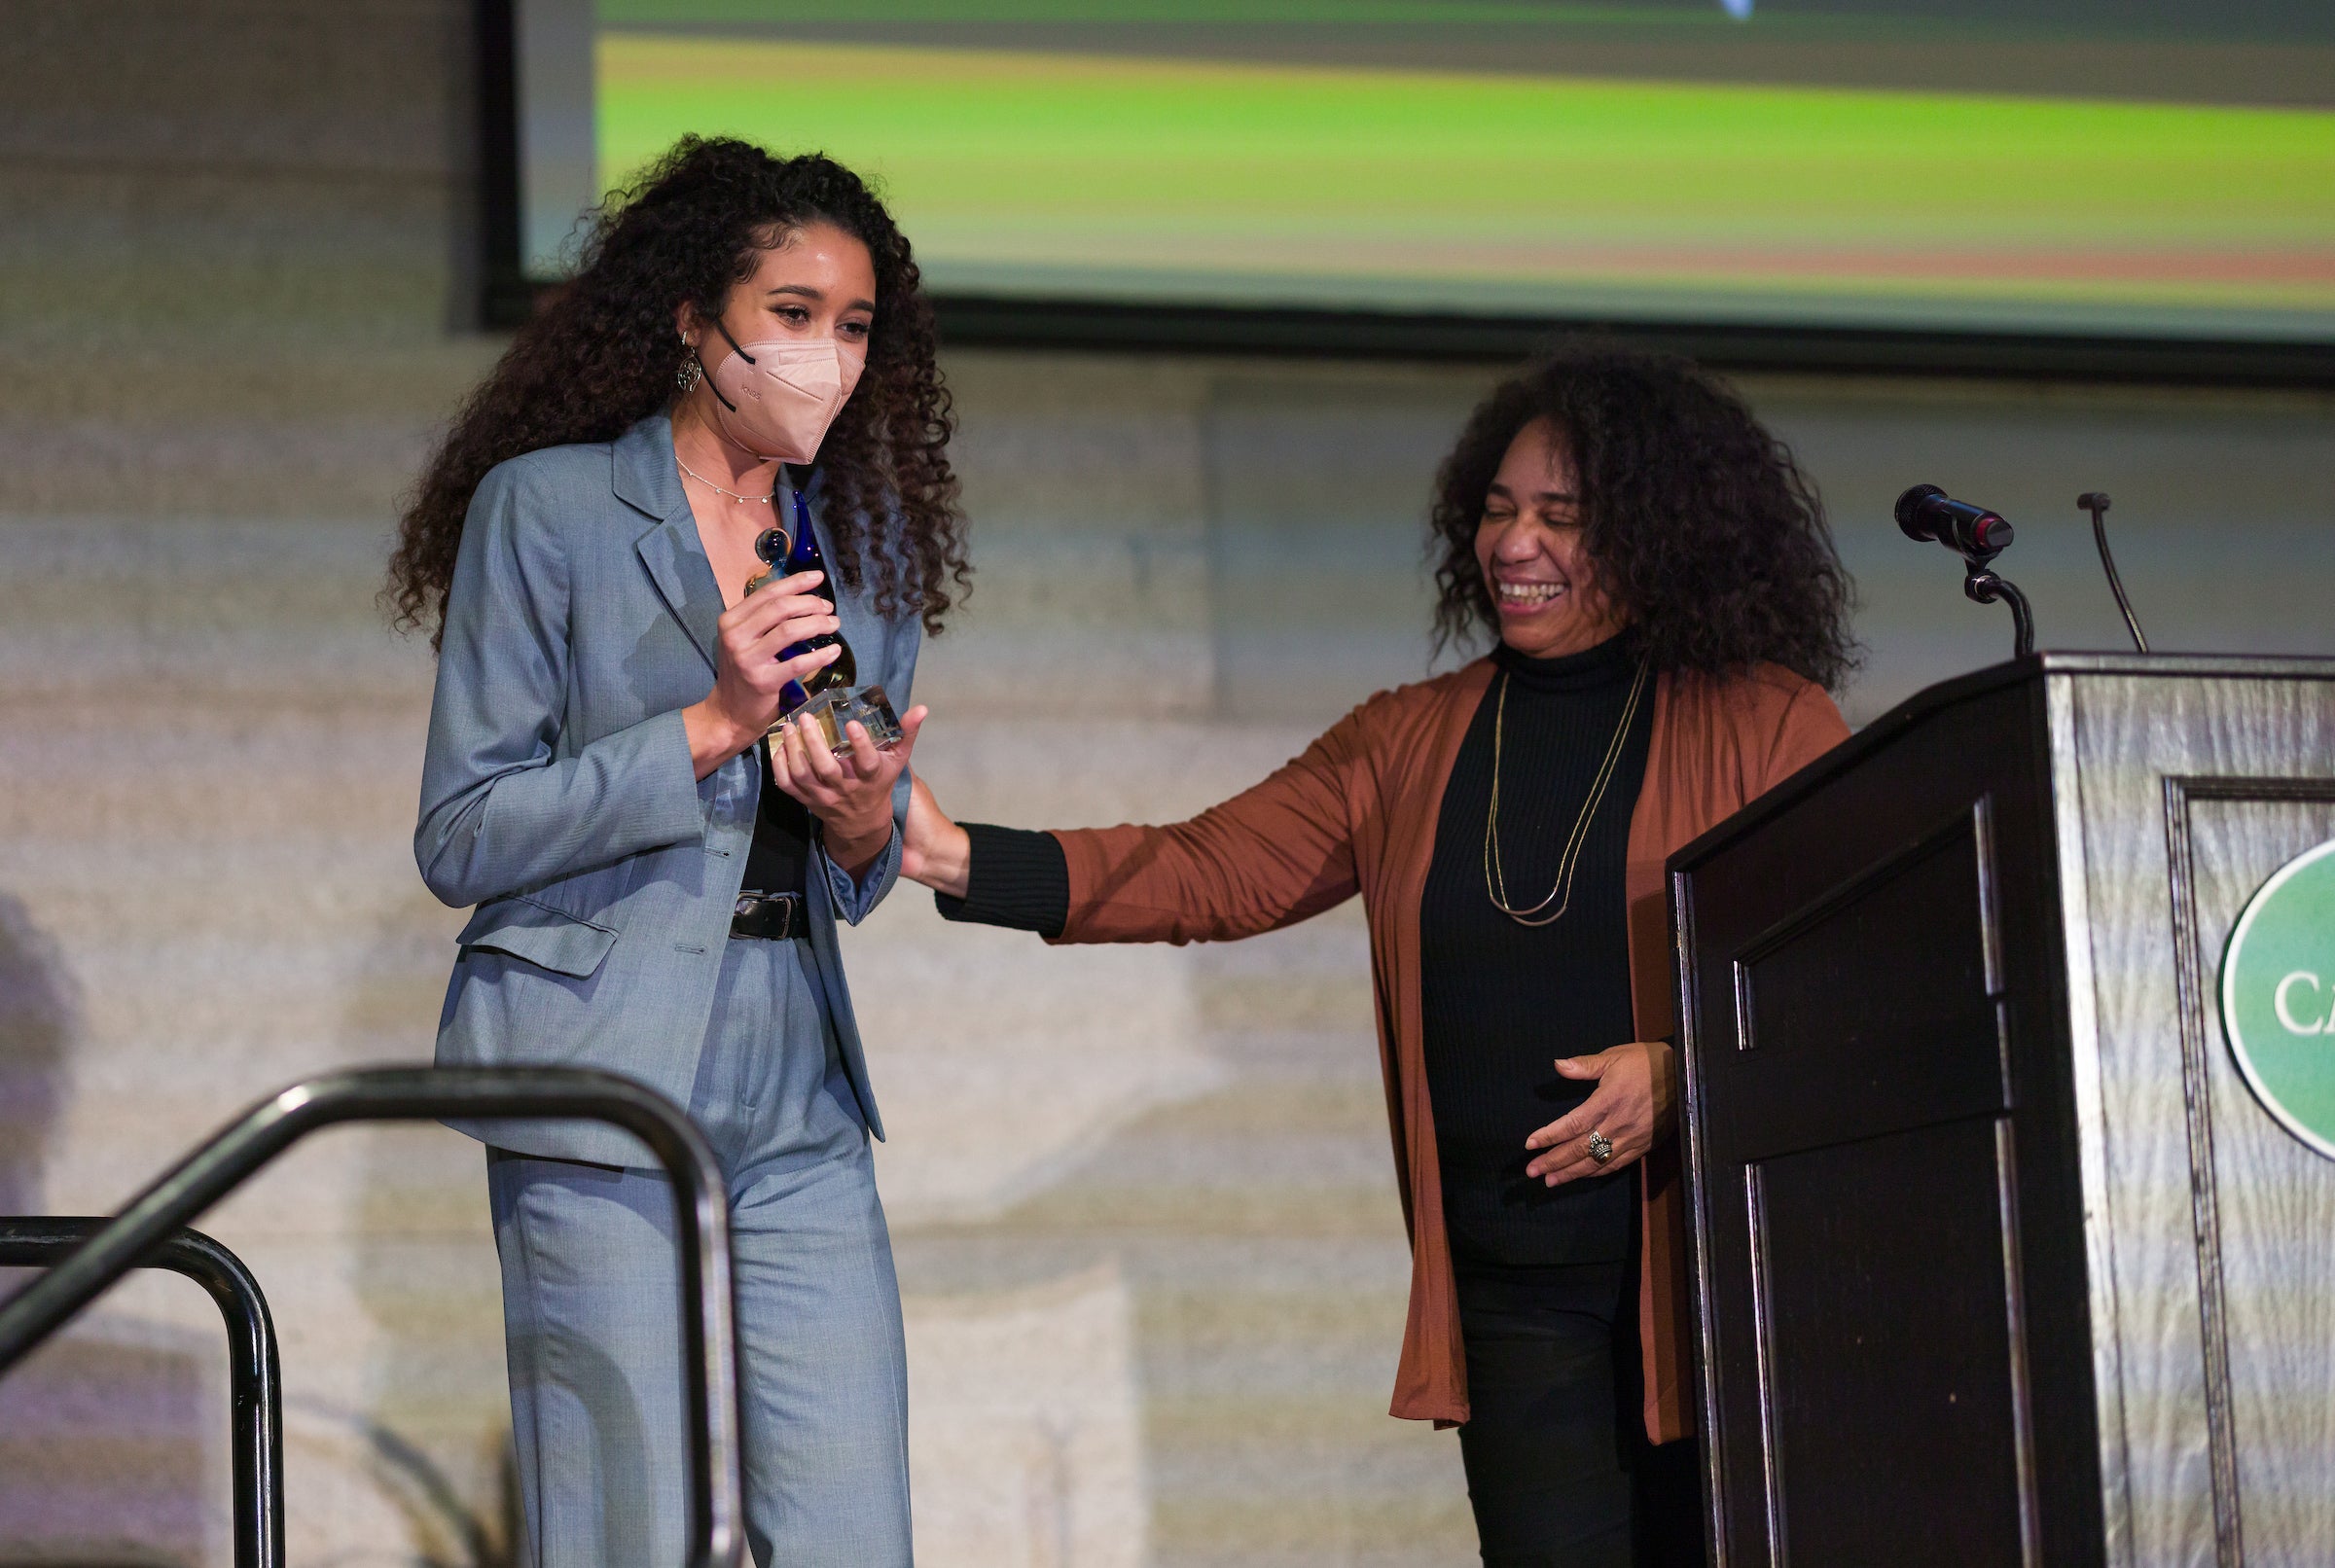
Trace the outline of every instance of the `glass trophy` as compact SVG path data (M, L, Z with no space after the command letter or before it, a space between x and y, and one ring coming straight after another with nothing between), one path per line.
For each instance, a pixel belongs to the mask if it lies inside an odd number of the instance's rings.
M809 735L823 741L834 756L847 755L851 748L844 728L856 720L879 750L888 750L901 739L900 721L880 685L857 686L855 659L847 641L835 631L787 646L778 657L787 659L831 644L840 650L836 658L803 682L789 681L783 690L780 716L771 732L773 736L790 722L804 726ZM810 524L807 506L799 492L791 492L795 528L772 527L759 536L754 549L769 568L746 582L745 592L752 593L776 579L806 571L820 571L824 578L812 593L834 604L833 578L823 559Z

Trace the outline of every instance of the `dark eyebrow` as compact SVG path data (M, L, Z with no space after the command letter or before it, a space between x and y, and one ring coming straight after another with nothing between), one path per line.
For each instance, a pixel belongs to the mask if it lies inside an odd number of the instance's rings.
M826 298L824 292L813 286L803 284L777 285L767 292L767 297L786 295L822 303ZM863 310L873 314L877 308L873 302L862 299L854 301L844 308L852 310Z

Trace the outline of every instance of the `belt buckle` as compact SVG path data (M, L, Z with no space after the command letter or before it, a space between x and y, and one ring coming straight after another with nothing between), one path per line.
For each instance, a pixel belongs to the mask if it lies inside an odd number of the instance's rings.
M791 940L797 936L802 910L802 897L792 893L775 895L740 894L735 905L731 933L733 938L780 941Z

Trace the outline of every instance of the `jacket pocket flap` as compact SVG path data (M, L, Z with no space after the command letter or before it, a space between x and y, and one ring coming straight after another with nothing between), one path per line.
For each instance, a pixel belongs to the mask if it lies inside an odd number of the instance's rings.
M617 940L617 932L523 898L498 900L480 908L456 940L463 948L484 948L511 955L547 970L577 978L588 978L596 971Z

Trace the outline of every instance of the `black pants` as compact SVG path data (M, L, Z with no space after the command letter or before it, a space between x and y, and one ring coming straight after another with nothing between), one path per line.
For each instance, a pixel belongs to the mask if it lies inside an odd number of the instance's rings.
M1458 1431L1464 1467L1486 1568L1698 1568L1705 1562L1696 1443L1691 1440L1658 1445L1647 1443L1642 1426L1634 1265L1567 1270L1571 1280L1529 1288L1461 1278L1460 1291L1471 1417Z

